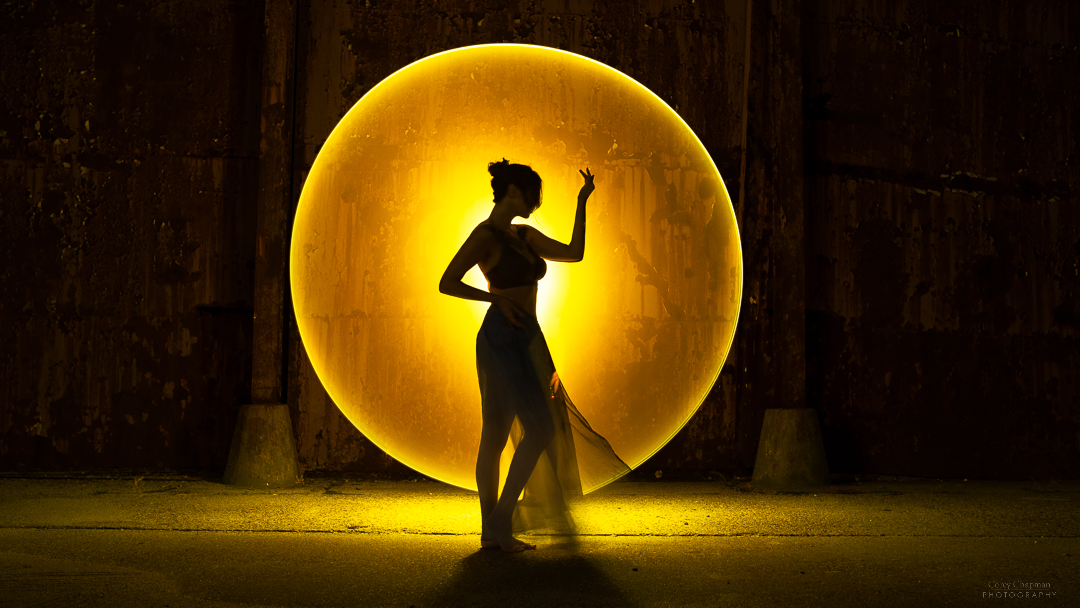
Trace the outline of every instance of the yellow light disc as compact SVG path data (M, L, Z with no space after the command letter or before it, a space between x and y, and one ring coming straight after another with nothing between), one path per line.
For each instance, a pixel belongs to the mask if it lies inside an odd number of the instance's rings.
M461 48L427 57L390 75L359 100L327 138L306 180L295 217L290 253L291 287L298 328L312 365L331 398L365 436L400 462L426 475L460 487L475 489L474 468L481 427L480 400L475 361L475 338L487 304L441 295L437 285L446 265L473 228L489 214L493 205L487 163L504 158L532 166L544 180L544 204L528 222L562 243L570 241L582 168L591 167L597 188L588 204L586 252L582 263L552 263L539 288L538 315L564 386L582 414L632 468L650 457L688 421L712 387L730 347L741 301L742 263L739 236L731 202L718 171L699 140L677 114L644 86L608 66L572 53L539 46L500 44ZM488 289L479 268L472 268L465 282Z

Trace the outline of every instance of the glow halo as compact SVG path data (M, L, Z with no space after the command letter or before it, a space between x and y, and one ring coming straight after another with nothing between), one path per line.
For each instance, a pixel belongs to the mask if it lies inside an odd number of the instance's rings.
M339 122L321 149L307 177L295 216L290 252L291 289L298 327L310 362L330 397L367 438L399 461L428 476L471 490L480 419L474 356L475 334L487 305L440 295L436 284L448 261L472 228L490 212L491 198L486 163L503 157L533 165L545 181L545 203L529 222L554 238L569 241L580 169L588 165L597 176L597 189L590 201L586 255L582 264L551 264L541 286L538 314L560 374L579 409L631 467L639 465L672 438L699 407L718 376L732 341L742 293L742 262L738 230L731 202L714 163L687 124L654 93L616 69L567 51L529 45L497 44L458 48L429 56L398 70L367 92ZM487 288L476 267L465 281Z

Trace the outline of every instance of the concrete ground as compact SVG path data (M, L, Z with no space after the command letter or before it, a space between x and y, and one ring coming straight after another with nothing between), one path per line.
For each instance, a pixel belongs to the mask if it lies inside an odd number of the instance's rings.
M479 550L476 494L430 481L351 481L347 479L310 479L288 490L250 490L190 477L136 477L116 478L0 475L0 606L398 606L897 606L1080 605L1080 482L1007 482L863 479L803 493L758 492L747 482L617 482L587 497L574 511L582 534L575 538L534 536L539 550L510 555Z

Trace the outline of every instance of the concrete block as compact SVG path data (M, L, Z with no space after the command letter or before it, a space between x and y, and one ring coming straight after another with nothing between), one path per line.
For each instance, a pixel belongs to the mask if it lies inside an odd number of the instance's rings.
M830 484L829 471L825 455L816 411L808 408L791 409L768 409L765 413L753 474L753 484L759 487L776 490L805 488Z
M248 404L241 407L227 463L224 479L225 484L252 487L284 487L293 486L301 479L293 430L287 404Z

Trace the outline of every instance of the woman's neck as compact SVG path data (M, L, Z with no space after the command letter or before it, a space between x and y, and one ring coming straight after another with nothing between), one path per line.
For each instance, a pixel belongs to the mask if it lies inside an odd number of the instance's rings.
M489 224L495 227L506 231L510 230L511 223L515 215L510 211L505 208L496 205L489 216L488 221Z

